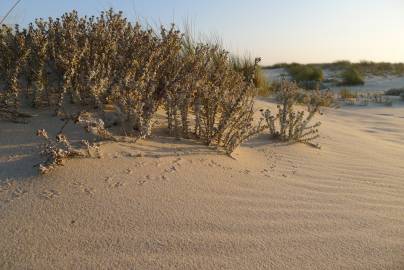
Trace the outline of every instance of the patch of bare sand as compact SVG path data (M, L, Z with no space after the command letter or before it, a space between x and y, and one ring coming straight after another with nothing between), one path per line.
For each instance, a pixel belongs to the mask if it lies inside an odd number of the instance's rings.
M404 269L404 119L404 108L343 108L339 110L329 110L322 118L321 137L322 150L317 150L304 145L287 146L268 142L264 134L238 149L233 160L193 141L178 141L162 135L134 144L107 144L102 147L104 155L102 159L72 160L46 177L38 177L32 165L39 161L35 150L38 140L32 136L34 130L41 127L56 131L62 123L42 113L27 125L19 125L1 122L0 153L0 269ZM79 138L78 131L70 126L69 135ZM265 102L259 102L258 106L266 106Z

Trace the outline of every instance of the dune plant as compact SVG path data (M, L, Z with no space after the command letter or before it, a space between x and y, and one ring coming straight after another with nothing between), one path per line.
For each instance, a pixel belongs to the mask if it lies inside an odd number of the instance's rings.
M321 146L313 141L319 137L319 133L318 128L321 124L321 122L310 124L316 114L320 113L321 104L325 103L324 99L330 99L329 94L323 94L319 91L314 91L308 94L305 101L306 110L296 110L295 107L299 99L300 93L298 85L294 83L285 80L281 82L280 90L278 93L279 106L278 104L276 113L268 109L261 112L266 121L269 131L270 136L281 141L293 143L300 142L318 148Z
M390 89L386 91L385 92L384 94L388 96L399 96L403 94L404 94L404 87L402 88L398 88Z
M346 88L344 88L339 91L339 97L343 100L352 99L356 99L358 95L357 93L350 90Z
M191 135L209 145L214 145L224 149L229 154L241 143L257 133L262 129L261 125L253 126L253 103L257 90L254 83L255 65L258 65L259 59L257 59L249 74L237 72L232 66L228 52L217 46L198 44L191 51L185 50L181 62L175 64L181 68L172 69L178 71L177 76L178 80L168 88L166 102L169 129L172 134L179 138L183 137L187 138ZM194 127L194 132L190 130L191 122ZM246 80L248 75L250 79Z
M285 68L288 70L287 71L294 81L299 82L306 82L310 81L319 82L323 80L323 74L322 69L316 66L312 65L307 65L293 64Z
M120 125L124 133L137 139L149 136L152 131L156 111L163 107L167 113L167 123L170 133L179 138L196 138L210 145L214 145L230 153L242 142L262 129L253 125L253 100L259 89L267 92L267 84L259 69L258 60L242 64L236 64L222 47L213 43L204 44L189 39L173 25L168 28L162 26L159 30L129 22L121 12L116 12L111 9L102 13L97 17L80 17L76 11L66 13L60 18L38 19L25 30L13 29L3 26L0 35L0 112L7 110L16 113L22 100L26 100L35 107L53 108L58 116L63 117L69 102L76 105L81 109L92 112L104 122L110 108L119 120L113 122ZM24 84L26 91L22 90Z
M39 171L42 174L46 174L50 172L59 166L63 166L67 159L78 158L84 158L93 157L94 155L99 156L99 148L85 140L81 141L83 147L73 147L66 135L60 132L56 135L54 139L49 137L45 129L39 129L37 132L37 136L43 138L44 140L40 147L41 149L40 154L46 159L38 165Z
M32 24L29 25L28 32L28 40L31 51L30 55L28 57L28 61L26 77L28 83L29 82L33 82L32 101L34 107L40 107L43 103L49 104L48 96L45 96L45 90L48 84L48 80L46 67L47 48L48 40L46 34L46 28L44 20L36 20L35 23L36 27ZM28 87L32 85L29 83L27 86Z
M340 84L341 85L347 86L364 85L364 81L361 74L359 72L356 68L348 68L341 73L340 76L342 80Z
M20 81L20 77L25 65L30 48L26 46L25 30L22 32L17 24L13 30L3 25L2 27L0 41L0 53L1 57L0 62L1 68L1 72L5 84L0 96L0 104L4 110L7 109L17 118L20 102L21 89Z
M328 69L334 71L342 71L351 69L355 69L361 74L380 76L386 76L391 75L396 76L400 76L404 75L404 63L397 63L379 62L365 61L361 61L357 63L352 63L346 60L342 60L331 63L321 63L310 66L316 66L323 69ZM264 67L269 69L282 68L287 69L298 66L296 65L305 66L295 63L279 63L271 66Z
M245 57L231 56L231 64L233 65L233 69L240 72L244 75L246 81L252 80L255 86L258 90L258 96L268 96L272 92L272 88L261 67L261 66L255 64L253 60L249 57ZM251 77L252 74L255 77Z

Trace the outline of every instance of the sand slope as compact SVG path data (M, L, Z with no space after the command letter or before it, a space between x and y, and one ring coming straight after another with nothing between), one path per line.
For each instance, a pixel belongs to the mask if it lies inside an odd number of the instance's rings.
M102 147L105 156L101 159L71 160L66 166L44 177L38 177L32 165L39 161L35 149L38 140L30 134L41 126L55 131L62 124L42 113L32 120L30 125L19 125L0 122L0 180L0 269L404 269L404 108L344 108L337 110L328 110L322 118L322 151L302 145L287 146L275 143L269 143L265 135L251 141L237 151L233 160L193 141L177 141L161 134L138 144L107 144ZM70 135L78 136L78 131L70 127ZM267 106L261 100L257 106Z

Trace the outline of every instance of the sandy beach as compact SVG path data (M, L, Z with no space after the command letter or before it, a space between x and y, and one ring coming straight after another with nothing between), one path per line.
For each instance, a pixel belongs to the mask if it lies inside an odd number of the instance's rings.
M40 140L34 136L35 130L42 127L54 132L63 124L47 112L39 112L27 125L1 122L0 139L0 269L404 269L404 117L404 107L369 106L328 109L319 117L323 123L321 127L320 150L300 144L288 145L268 141L268 136L264 134L246 143L234 153L234 158L230 158L192 140L177 140L169 137L163 132L157 132L149 139L134 144L118 143L107 143L101 146L103 155L102 159L75 159L46 176L40 176L33 166L40 161L37 148ZM69 125L67 134L76 139L80 136L79 130ZM256 108L265 108L269 104L261 99Z

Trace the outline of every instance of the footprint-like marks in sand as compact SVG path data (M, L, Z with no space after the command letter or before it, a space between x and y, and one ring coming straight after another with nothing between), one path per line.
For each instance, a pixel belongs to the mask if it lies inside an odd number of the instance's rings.
M59 195L60 197L60 192L59 192L55 190L43 190L45 191L41 192L39 196L43 199L49 200L57 198Z
M169 173L173 173L178 171L177 167L174 165L171 166L164 171L164 172Z
M213 160L210 160L207 165L212 168L215 167L225 170L227 170L228 171L234 169L231 167L225 166Z
M260 171L261 174L266 177L271 178L272 177L271 173L268 169L264 169Z
M145 184L147 181L148 180L143 179L138 181L138 185L142 185L141 186Z
M6 198L4 200L0 201L5 204L10 202L16 199L18 199L22 197L28 193L28 191L21 187L17 186L16 185L14 181L10 180L6 180L5 182L0 183L0 193L7 192Z
M11 196L12 194L12 198L19 198L23 196L27 193L29 192L20 187L18 187L12 192Z
M9 180L6 181L0 184L0 192L2 192L9 191L12 187L12 182Z
M105 179L105 183L107 184L108 188L113 189L119 188L124 186L124 183L119 181L114 181L114 178L110 176L106 178Z
M85 186L83 183L76 181L77 182L73 182L73 186L74 186L79 189L84 193L90 196L94 195L95 193L95 189L90 187Z
M95 194L95 189L89 187L85 187L82 191L88 195L92 196L93 195Z

